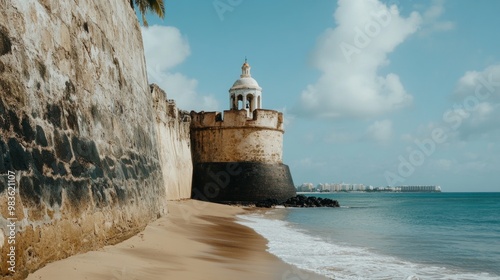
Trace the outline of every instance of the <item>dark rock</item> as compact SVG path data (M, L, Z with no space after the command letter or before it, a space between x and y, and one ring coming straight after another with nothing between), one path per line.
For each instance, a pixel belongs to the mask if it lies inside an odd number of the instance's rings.
M145 164L142 163L142 161L136 165L138 166L140 172L137 172L139 176L146 177L148 177L150 173L150 167L149 167Z
M135 153L129 152L129 158L134 161L137 160L137 157Z
M87 161L85 162L91 163L97 166L101 166L101 161L94 141L80 138L73 136L71 141L72 143L74 153L76 157L80 160Z
M127 171L129 175L129 177L133 178L135 180L139 179L138 178L138 177L133 166L129 166L128 168L127 166Z
M99 110L97 106L95 105L91 105L91 113L94 120L98 120L100 117Z
M41 194L39 189L35 190L33 184L32 179L29 177L23 176L20 181L19 184L19 193L24 206L25 205L31 205L36 206L40 205L40 200Z
M5 154L7 151L7 147L5 143L0 139L0 173L2 174L6 173L8 169L6 167L4 161Z
M37 68L39 72L40 75L44 81L47 80L47 69L45 65L40 61L37 61Z
M8 171L13 169L12 166L12 161L9 152L6 152L3 157L3 166L5 170L1 173L4 173Z
M110 167L110 168L115 166L115 163L113 159L107 156L106 156L104 160L105 160L108 167Z
M79 127L77 117L74 111L69 111L68 114L67 119L67 123L70 129L71 129L77 132L79 131Z
M43 174L43 167L44 163L43 161L42 154L38 149L34 149L32 150L32 154L33 162L34 166L39 173Z
M58 105L54 104L48 104L46 108L47 108L46 119L54 125L55 127L60 128L61 128L61 119L62 111L60 107Z
M59 175L63 176L67 174L67 171L65 166L61 161L60 163L59 161L58 166Z
M58 158L65 162L70 162L70 159L71 161L73 155L71 150L70 143L68 137L63 133L59 133L56 129L55 134L55 148L56 154Z
M5 119L4 118L4 113L0 113L0 129L8 130L8 125ZM0 106L3 104L0 101ZM1 111L1 107L0 108L0 112Z
M330 207L340 207L339 202L336 200L334 200L326 198L324 200L323 198L322 204L323 206Z
M114 161L110 158L107 155L102 161L102 169L104 174L110 179L115 177L116 175L114 172Z
M74 85L71 80L69 80L65 82L65 94L67 95L74 94L76 91L76 89Z
M289 199L284 203L282 204L286 207L340 207L338 201L327 198L309 197L302 195L298 195Z
M283 203L279 203L276 199L266 199L255 203L255 207L268 208L274 207L280 205L287 207L340 207L338 201L326 198L314 197L310 196L298 195L293 197L292 197Z
M50 165L53 170L52 173L54 175L59 175L63 176L67 174L67 171L65 165L61 162L55 162L55 161Z
M8 188L7 183L6 176L0 176L0 193L2 193Z
M37 144L41 145L43 147L47 147L48 145L48 144L44 131L42 127L37 125L36 128L36 139L35 139Z
M3 174L8 171L7 170L5 167L4 162L4 158L3 153L0 153L0 173Z
M44 164L48 166L52 166L52 165L56 160L55 156L51 151L43 150L42 151L42 159Z
M11 52L11 45L12 47L11 41L9 37L6 33L6 32L1 29L0 30L0 56L2 56L6 54Z
M10 152L10 158L12 161L12 167L16 170L28 170L31 157L29 153L27 153L21 144L20 145L16 138L10 138L8 141L8 145Z
M43 177L43 181L37 182L33 181L33 185L35 190L37 189L36 185L39 183L42 195L42 200L44 201L52 207L56 204L60 206L62 205L62 186L67 184L67 181L63 181L60 179L54 179L50 177Z
M126 165L123 163L121 163L121 168L125 179L129 179L129 176Z
M101 167L95 166L91 172L90 173L90 177L93 179L101 178L105 176L104 175L103 169L99 168Z
M10 123L13 127L15 133L19 135L22 135L22 130L19 123L19 118L15 112L11 110L8 111L9 121L7 121L7 125L8 124L10 120ZM11 128L6 128L6 130L9 130Z
M21 122L22 130L23 133L22 134L23 139L27 142L30 142L34 140L35 138L35 132L32 128L29 122L29 117L28 119L27 115L24 115Z
M273 199L269 198L269 199L264 200L256 203L255 206L257 207L266 208L270 208L279 204L277 199Z
M91 188L93 200L96 204L97 207L101 208L108 205L106 198L105 190L108 183L109 182L103 181L105 182L96 182L98 183L93 182L91 186Z
M132 165L132 161L128 158L121 158L121 162L127 165Z
M75 160L71 165L70 168L71 172L74 177L78 177L82 175L85 171L85 167Z
M67 181L64 185L68 199L72 205L77 206L81 206L81 204L88 202L90 197L89 198L88 185L88 181L84 180L85 181ZM84 209L84 207L81 208Z

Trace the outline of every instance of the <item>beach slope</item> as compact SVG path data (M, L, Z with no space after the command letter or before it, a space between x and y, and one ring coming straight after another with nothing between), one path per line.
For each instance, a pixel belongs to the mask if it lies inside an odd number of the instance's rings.
M315 274L303 271L285 263L266 251L266 240L251 229L235 222L235 215L246 213L243 208L191 200L169 202L168 209L169 213L147 226L144 231L121 243L111 246L107 246L98 251L93 251L73 256L50 264L28 276L28 280L82 280L86 279L90 280L175 279L203 280L212 279L269 279L298 280L327 279Z

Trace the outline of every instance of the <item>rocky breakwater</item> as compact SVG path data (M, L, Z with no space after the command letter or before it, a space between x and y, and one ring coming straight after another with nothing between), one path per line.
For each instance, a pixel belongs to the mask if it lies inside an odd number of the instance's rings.
M0 0L0 260L0 278L7 277L20 278L49 262L120 241L140 231L148 222L165 213L166 192L159 153L169 153L170 149L160 149L152 95L147 80L141 33L136 16L128 0L91 1L26 0ZM187 193L182 188L191 189L188 178L171 193ZM188 125L184 134L172 134L172 140L187 133ZM189 137L179 145L189 147ZM162 119L167 122L179 121L172 117ZM4 261L8 255L14 260L11 264ZM15 244L9 242L15 238Z
M255 204L256 207L269 208L274 207L280 205L286 207L301 207L299 208L306 207L340 207L339 201L326 198L317 197L311 196L298 195L293 197L282 203L278 203L278 201L274 199L269 199L261 201Z

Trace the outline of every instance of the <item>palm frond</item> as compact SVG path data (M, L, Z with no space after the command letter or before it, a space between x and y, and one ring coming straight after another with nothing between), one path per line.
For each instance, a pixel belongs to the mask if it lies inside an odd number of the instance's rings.
M149 0L150 4L150 9L156 13L159 17L163 19L165 15L165 9L163 0Z
M135 0L135 5L138 9L141 14L142 18L143 25L147 27L148 23L146 19L146 15L147 11L150 11L156 14L161 18L163 19L165 15L165 9L164 0ZM134 2L134 0L130 0L131 6Z

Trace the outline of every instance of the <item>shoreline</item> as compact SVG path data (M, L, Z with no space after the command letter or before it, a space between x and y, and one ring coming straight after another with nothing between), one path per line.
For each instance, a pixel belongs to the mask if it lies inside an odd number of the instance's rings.
M244 215L255 210L236 206L224 205L193 200L168 201L168 214L150 223L143 231L120 243L104 247L99 250L76 255L48 264L44 267L28 275L27 280L61 280L66 279L79 280L90 279L94 280L171 279L282 279L328 279L325 277L290 265L267 251L267 240L252 229L237 222L237 215Z

